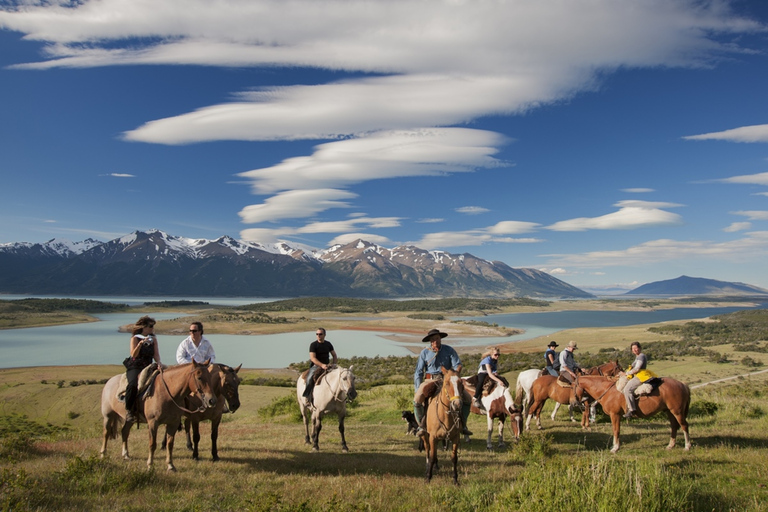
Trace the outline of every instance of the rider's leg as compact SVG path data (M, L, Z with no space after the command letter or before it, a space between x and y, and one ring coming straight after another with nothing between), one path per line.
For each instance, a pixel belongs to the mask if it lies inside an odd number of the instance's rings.
M479 372L477 375L477 384L473 399L472 404L479 409L484 411L485 409L480 399L482 394L483 385L488 374L484 372Z
M462 407L461 411L462 427L462 435L468 436L472 436L474 434L467 428L467 424L470 411L471 398L469 394L465 389L462 395Z
M633 377L625 386L623 392L626 402L627 407L627 411L624 416L625 418L629 419L634 415L636 408L636 398L634 393L637 388L641 383L637 377Z

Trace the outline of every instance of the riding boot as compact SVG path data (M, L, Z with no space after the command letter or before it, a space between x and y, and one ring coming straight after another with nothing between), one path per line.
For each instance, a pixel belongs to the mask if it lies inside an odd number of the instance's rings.
M417 436L421 434L425 429L426 425L425 424L426 415L425 414L425 408L423 404L415 403L414 401L414 413L415 419L418 425L418 428L416 434Z
M471 409L470 404L462 404L461 418L462 420L462 435L468 436L472 436L473 434L467 427L467 423L469 415Z

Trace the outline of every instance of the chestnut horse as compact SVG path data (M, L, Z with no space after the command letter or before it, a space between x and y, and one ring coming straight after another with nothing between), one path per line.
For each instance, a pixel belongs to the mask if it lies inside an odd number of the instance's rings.
M461 409L462 409L463 381L456 371L440 367L443 375L440 392L428 399L426 415L426 430L420 435L426 451L426 477L427 483L432 479L433 470L437 465L438 440L450 441L452 448L451 458L453 469L453 482L458 485L458 473L457 468L458 450L462 428Z
M210 408L187 415L184 421L187 448L193 451L192 458L199 461L199 442L200 438L199 425L201 421L211 420L211 455L214 462L219 460L217 446L218 430L224 412L233 413L240 407L239 390L240 379L237 375L242 365L235 368L222 364L210 364L209 369L212 375L212 388L217 400L215 407ZM188 397L185 401L185 408L190 409L198 409L201 404L199 399L195 397ZM167 438L163 438L161 449L166 449Z
M552 399L558 404L571 404L571 396L573 389L570 387L562 387L557 382L558 377L554 377L549 375L545 375L535 380L531 387L530 393L528 396L527 408L526 430L530 430L531 417L536 416L537 429L542 429L540 418L540 414L547 399ZM616 360L583 370L584 375L617 376L622 370L619 362ZM585 410L582 415L581 425L583 429L589 428L589 411ZM554 421L554 412L552 418Z
M661 411L666 411L670 424L670 441L666 449L671 449L675 446L678 428L682 428L685 439L685 450L690 450L691 444L688 429L687 417L690 403L690 389L686 384L668 377L663 377L660 385L653 390L651 394L638 397L636 415L640 417L649 417ZM586 392L602 405L603 411L610 416L613 429L613 446L610 452L614 453L619 450L620 444L619 435L622 416L626 409L626 401L622 392L618 391L615 380L599 376L577 376L574 397L574 401L578 401L582 393Z
M211 375L208 369L209 360L202 364L192 363L170 367L161 371L153 380L151 395L139 399L137 418L139 422L144 421L148 424L149 438L149 455L146 464L151 467L157 445L157 432L160 425L165 423L167 444L166 457L167 470L175 471L172 458L174 438L184 412L191 412L184 407L184 399L194 394L201 400L201 410L215 406L216 400L211 384ZM124 403L119 401L117 397L122 373L109 379L102 391L101 408L103 419L103 443L99 456L104 457L108 439L115 439L122 423L122 457L129 459L128 439L132 425L124 423L126 411Z

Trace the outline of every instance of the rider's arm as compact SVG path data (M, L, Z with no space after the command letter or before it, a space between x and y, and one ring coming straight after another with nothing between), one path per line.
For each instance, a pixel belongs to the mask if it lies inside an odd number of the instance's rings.
M313 364L323 369L327 366L318 360L315 352L310 352L310 359Z
M332 360L332 364L335 365L337 364L337 360L338 360L335 350L332 350L331 352Z
M185 343L186 342L182 341L176 351L176 356L177 364L183 364L191 362L191 358L188 354L185 347Z
M417 366L414 375L414 382L415 390L419 390L418 389L423 381L423 376L425 364L425 361L421 354L420 354L417 361Z

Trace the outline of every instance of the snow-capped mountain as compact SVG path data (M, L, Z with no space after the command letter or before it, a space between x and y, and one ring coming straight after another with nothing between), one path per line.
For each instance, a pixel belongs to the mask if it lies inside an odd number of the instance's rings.
M340 296L385 297L448 296L477 297L587 297L591 295L535 269L514 269L501 262L484 260L467 253L458 255L440 251L427 251L410 245L389 249L362 240L321 250L284 243L266 244L240 241L227 236L213 240L176 237L157 230L138 231L107 242L90 240L74 243L55 239L43 244L14 243L0 245L0 292L9 293L121 295L230 296Z

